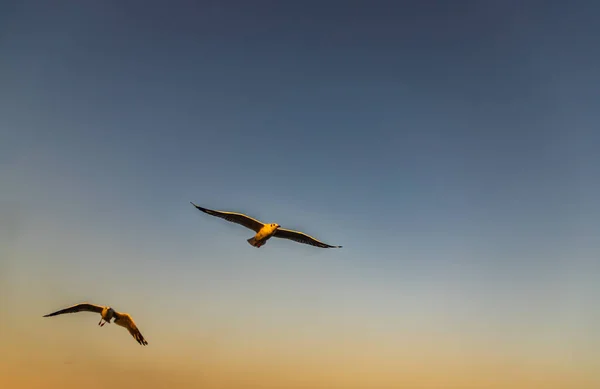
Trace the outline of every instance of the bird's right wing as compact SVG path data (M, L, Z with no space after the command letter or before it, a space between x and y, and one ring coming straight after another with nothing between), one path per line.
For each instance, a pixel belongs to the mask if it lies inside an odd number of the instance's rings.
M147 345L148 343L143 336L136 325L134 321L130 315L126 313L115 312L116 319L114 323L122 327L126 328L129 332L140 345Z
M279 238L287 239L295 241L301 243L311 245L316 247L325 248L340 248L343 246L336 246L327 244L318 240L317 239L302 232L282 228L278 228L273 236Z
M42 316L45 317L49 317L69 313L74 313L84 311L94 312L97 313L101 313L104 307L96 305L87 303L81 303L76 305Z
M243 214L234 212L218 211L204 208L197 205L192 202L190 203L199 210L210 215L221 218L230 222L238 224L257 232L265 225L263 223L255 219Z

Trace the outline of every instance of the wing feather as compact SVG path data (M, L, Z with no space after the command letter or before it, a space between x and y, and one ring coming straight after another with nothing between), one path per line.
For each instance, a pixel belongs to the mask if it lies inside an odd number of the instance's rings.
M69 313L73 313L85 311L93 312L97 313L101 313L104 307L88 303L80 303L67 308L62 309L58 311L42 316L45 317L49 317Z
M322 248L340 248L343 246L333 246L322 242L302 232L282 228L278 228L273 236L279 238L287 239L292 240L297 242L314 246Z
M258 232L264 225L263 223L253 218L243 214L234 212L221 211L213 210L201 207L191 202L191 204L199 210L210 215L221 218L230 222L238 224L243 226L256 232Z
M115 312L115 319L114 323L122 327L126 328L136 341L141 345L147 345L148 343L143 336L139 330L131 316L127 313L123 313Z

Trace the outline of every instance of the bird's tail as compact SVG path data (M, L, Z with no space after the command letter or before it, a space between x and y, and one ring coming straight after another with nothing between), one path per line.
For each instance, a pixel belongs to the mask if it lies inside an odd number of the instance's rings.
M256 247L260 247L260 242L256 242L258 241L254 238L256 237L251 237L253 238L247 239L247 241L251 246Z

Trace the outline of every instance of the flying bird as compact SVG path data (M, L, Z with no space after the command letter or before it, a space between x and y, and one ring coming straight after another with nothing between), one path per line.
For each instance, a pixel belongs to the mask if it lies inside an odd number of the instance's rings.
M301 243L323 248L340 248L343 246L335 246L324 243L302 232L281 228L280 224L274 223L266 224L246 215L239 213L213 210L201 207L191 202L191 204L199 210L210 215L221 218L226 220L243 226L256 232L255 236L246 241L253 247L259 248L264 245L272 237L287 239Z
M126 313L118 312L107 306L101 306L88 303L82 303L48 314L42 317L50 317L63 314L80 312L84 311L93 312L101 314L101 319L98 325L102 328L106 323L110 324L111 319L114 319L113 323L125 328L129 331L129 332L140 345L147 345L148 343L144 338L130 315Z

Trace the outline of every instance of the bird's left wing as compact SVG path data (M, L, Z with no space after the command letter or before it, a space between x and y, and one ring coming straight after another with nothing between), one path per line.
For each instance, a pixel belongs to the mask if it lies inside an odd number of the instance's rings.
M221 218L234 223L239 224L256 232L258 232L264 225L263 223L255 219L241 213L221 211L213 210L201 207L191 202L191 204L199 210L210 215Z
M279 238L287 239L292 240L297 242L314 246L322 248L340 248L343 246L335 246L329 245L318 240L304 233L297 231L280 228L278 228L273 236Z
M92 312L101 313L104 307L98 305L87 303L81 303L72 306L43 316L44 317L49 317L58 315L62 314L79 312L84 311L88 311Z
M139 330L131 316L127 313L123 313L115 312L116 319L114 323L127 329L129 332L140 345L147 345L148 343L143 336Z

